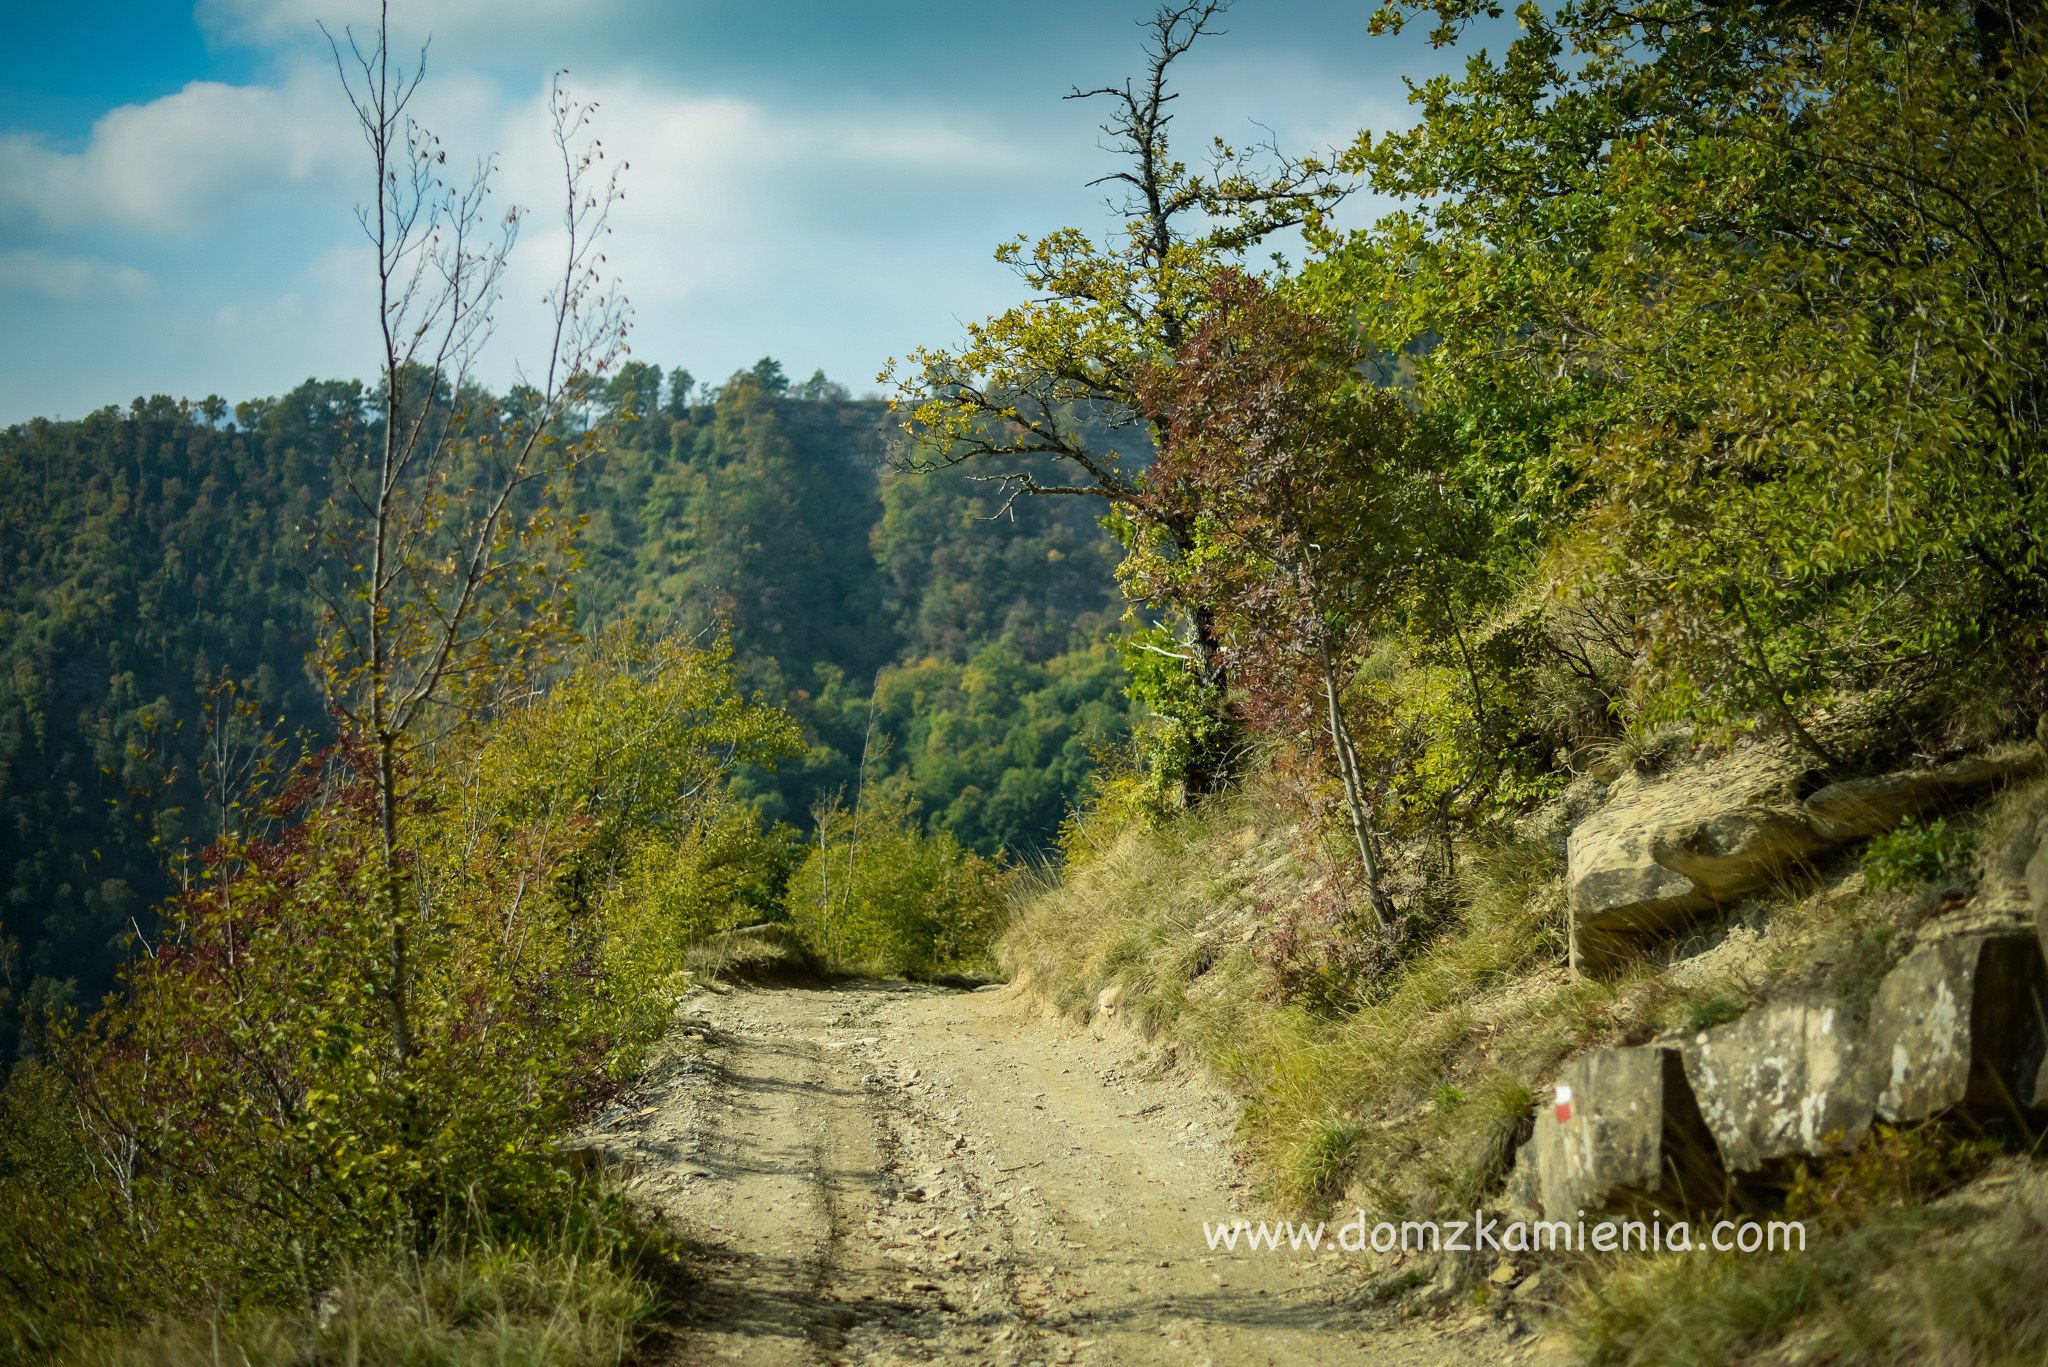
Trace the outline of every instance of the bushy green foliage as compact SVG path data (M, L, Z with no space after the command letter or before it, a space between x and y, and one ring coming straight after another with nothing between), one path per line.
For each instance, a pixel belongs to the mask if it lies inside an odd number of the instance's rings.
M571 1229L549 1229L506 1241L483 1229L448 1238L426 1254L401 1253L376 1263L341 1268L314 1303L258 1306L93 1333L50 1360L71 1367L211 1367L228 1360L251 1367L355 1367L368 1363L419 1364L434 1367L613 1367L630 1359L656 1302L657 1286L607 1239Z
M2042 620L2039 359L2044 350L2041 139L2033 97L2045 68L2039 19L1952 6L1746 11L1702 31L1679 7L1621 8L1596 1L1522 14L1526 32L1503 53L1421 87L1417 130L1357 146L1351 164L1415 206L1337 248L1316 278L1385 345L1430 336L1415 379L1420 406L1457 435L1464 489L1493 516L1495 561L1547 555L1564 602L1583 601L1630 622L1634 709L1647 720L1773 726L1835 761L1807 719L1848 690L1904 691L2035 668ZM1469 6L1431 7L1460 23Z
M1683 747L1764 729L1807 749L1824 771L1860 761L1845 701L1876 715L1941 716L1972 695L1992 729L2012 725L2048 663L2041 382L2048 345L2038 93L2048 73L2040 16L1955 6L1742 11L1702 30L1692 9L1584 3L1522 10L1520 38L1416 89L1413 130L1359 141L1345 162L1400 208L1357 232L1313 231L1316 259L1233 290L1232 261L1213 260L1200 287L1182 281L1174 346L1150 346L1136 405L1165 433L1160 461L1130 478L1132 503L1149 511L1125 569L1134 588L1204 624L1192 645L1160 641L1199 667L1206 648L1231 677L1221 703L1288 753L1312 743L1312 688L1270 689L1258 658L1303 672L1328 643L1341 705L1328 730L1355 740L1358 800L1337 804L1331 780L1299 782L1306 845L1324 846L1344 824L1383 828L1410 931L1456 913L1456 830L1556 794L1573 768L1650 768ZM1025 308L972 334L991 376L1087 314ZM1316 395L1358 391L1357 377L1389 385L1377 431L1412 433L1380 476L1361 480L1354 409ZM1315 314L1276 326L1229 327L1243 294ZM1384 10L1381 26L1433 8L1448 40L1484 7L1449 1ZM1311 364L1314 348L1279 344L1320 332L1345 366ZM1341 610L1299 611L1327 581L1350 593ZM1107 343L1086 361L1113 375L1134 353ZM1355 928L1332 921L1331 954L1354 954ZM1172 706L1150 741L1175 763Z
M909 786L900 780L870 787L852 808L833 806L820 812L813 847L791 881L788 896L789 915L807 948L825 965L842 970L929 979L939 975L983 973L992 968L992 946L1006 913L1009 875L991 862L964 849L949 831L926 832L917 818Z
M1116 545L1098 524L1103 509L1096 500L1077 498L1026 499L1008 503L961 468L924 472L894 471L881 484L882 516L872 533L874 555L884 574L884 611L895 625L905 659L963 660L987 642L1004 641L1027 661L1038 663L1099 644L1114 628L1118 605L1112 586Z
M733 764L770 762L798 745L788 717L740 697L730 649L617 633L554 690L414 754L398 835L410 960L405 1048L395 1038L379 822L362 752L344 745L308 757L267 800L262 828L215 843L200 874L166 912L160 939L128 971L122 997L56 1043L61 1068L23 1068L5 1092L0 1224L33 1237L0 1243L0 1278L21 1293L8 1332L19 1352L50 1347L81 1326L309 1300L337 1270L451 1238L450 1218L475 1222L495 1238L592 1219L616 1243L626 1226L567 1175L552 1145L663 1024L688 942L773 901L780 846L728 793Z
M988 854L1004 850L1021 855L1045 849L1094 766L1097 750L1123 740L1128 725L1118 655L1103 643L1059 654L1039 665L1028 661L1007 639L980 648L964 664L932 658L896 667L881 675L873 698L878 734L888 739L890 767L910 780L934 830L944 830L966 847Z
M1909 818L1895 831L1873 838L1864 850L1863 863L1870 887L1878 891L1893 890L1930 882L1961 868L1967 861L1975 845L1974 831L1950 826L1945 817L1923 822Z
M1133 743L1137 762L1126 780L1139 809L1159 816L1181 808L1200 771L1214 766L1235 740L1226 721L1223 690L1190 666L1194 645L1157 626L1127 633L1116 644L1129 677L1128 694L1141 713Z

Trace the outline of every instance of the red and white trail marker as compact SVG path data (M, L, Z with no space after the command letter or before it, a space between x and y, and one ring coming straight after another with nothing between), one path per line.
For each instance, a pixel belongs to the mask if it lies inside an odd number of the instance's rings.
M1572 1091L1569 1085L1560 1084L1556 1087L1554 1112L1556 1121L1560 1123L1568 1123L1572 1115Z

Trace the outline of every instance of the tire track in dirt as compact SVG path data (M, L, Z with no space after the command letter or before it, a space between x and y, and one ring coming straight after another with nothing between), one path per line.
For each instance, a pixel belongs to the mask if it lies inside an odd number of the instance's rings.
M677 1026L634 1095L592 1125L590 1140L627 1165L635 1193L701 1239L706 1247L677 1363L795 1364L920 1362L1210 1364L1352 1361L1410 1365L1514 1360L1522 1348L1494 1326L1451 1336L1418 1325L1373 1323L1347 1302L1359 1280L1338 1253L1211 1254L1202 1223L1257 1214L1228 1155L1231 1109L1185 1072L1154 1072L1133 1040L1074 1032L1009 991L958 993L895 983L692 992L679 1009Z

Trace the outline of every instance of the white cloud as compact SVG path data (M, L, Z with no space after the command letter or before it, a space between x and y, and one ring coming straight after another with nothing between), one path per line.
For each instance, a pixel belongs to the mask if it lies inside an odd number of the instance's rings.
M0 295L25 296L67 305L101 302L133 303L151 295L157 286L150 274L131 266L87 258L64 256L37 250L0 251Z
M331 79L323 85L315 71L306 68L278 87L196 82L148 104L117 107L97 120L82 151L59 151L34 134L0 133L0 217L60 231L105 226L144 231L187 231L233 213L249 192L316 183L346 165L352 135Z
M781 113L732 97L701 97L643 84L617 82L578 89L599 104L593 127L611 157L628 164L608 255L630 295L642 308L675 305L712 289L725 296L751 283L873 269L872 249L855 245L864 237L901 245L921 236L935 200L976 198L998 178L1014 181L1044 155L1026 144L946 111L894 108L827 108ZM537 99L509 119L499 136L506 195L537 212L522 245L512 298L538 296L563 244L554 214L561 170L548 142L546 100Z
M859 385L909 324L960 291L944 241L964 229L979 273L991 243L1018 222L981 223L992 200L1015 207L1057 174L1048 149L988 114L855 94L796 107L600 67L575 80L574 93L600 102L594 125L611 159L632 163L605 251L638 311L635 351L711 371L774 351L800 370L820 363ZM79 256L123 254L115 242L154 238L150 263L162 280L103 263L55 268L59 257L19 252L0 260L0 290L128 301L136 321L114 344L55 301L39 306L98 350L132 354L115 388L268 393L310 374L361 374L373 356L374 262L350 213L366 184L363 148L331 66L293 56L276 83L242 86L198 82L164 99L109 111L75 150L26 133L0 132L0 247L47 245ZM544 75L515 93L492 71L444 63L421 88L418 114L442 137L451 165L493 152L500 170L495 204L518 203L530 210L483 378L500 386L544 359L541 300L559 268L559 162L549 141ZM23 411L92 402L106 377L18 363L0 402Z

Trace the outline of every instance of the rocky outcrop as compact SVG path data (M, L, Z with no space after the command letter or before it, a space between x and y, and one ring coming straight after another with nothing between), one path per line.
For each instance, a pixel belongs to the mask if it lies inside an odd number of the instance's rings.
M1904 771L1831 783L1809 795L1801 806L1817 838L1836 844L1886 833L1909 817L1954 808L1988 790L2037 773L2044 759L2040 747L2033 745L1968 758L1927 769Z
M1917 1121L1962 1106L1993 1115L2048 1106L2048 971L2038 939L2025 931L1958 937L1918 948L1883 979L1872 1012L1870 1038L1880 1084L1875 1100L1876 1113L1891 1122Z
M1554 1102L1539 1108L1532 1137L1518 1156L1505 1199L1512 1209L1534 1209L1549 1218L1650 1199L1673 1207L1714 1203L1732 1183L1788 1159L1842 1152L1855 1147L1877 1118L1901 1124L1961 1110L1986 1119L2021 1117L2034 1122L2048 1106L2048 961L2032 932L2022 929L1963 934L1918 947L1884 977L1863 1025L1824 1001L1781 1001L1760 1006L1731 1024L1702 1031L1677 1048L1658 1045L1594 1051L1568 1063L1558 1081Z
M1725 1193L1725 1177L1714 1142L1701 1116L1676 1049L1648 1046L1593 1051L1569 1063L1560 1079L1552 1104L1541 1107L1523 1161L1533 1155L1533 1193L1541 1210L1549 1214L1606 1208L1635 1198L1674 1207L1715 1202Z
M1659 864L1688 878L1711 905L1726 903L1768 885L1785 868L1802 864L1828 848L1798 812L1747 805L1655 833L1650 843L1652 856Z
M1755 1172L1776 1159L1852 1149L1869 1129L1876 1101L1877 1079L1859 1034L1832 1003L1780 1002L1759 1007L1733 1023L1700 1032L1682 1049L1687 1078L1726 1166L1735 1173Z
M1890 830L1906 818L1954 807L1996 787L2040 771L2044 760L2040 745L2028 744L1931 768L1829 783L1802 797L1815 775L1793 756L1761 747L1659 782L1627 774L1610 787L1606 803L1574 828L1567 840L1567 880L1571 918L1571 955L1574 969L1598 976L1622 966L1655 942L1712 909L1763 889L1849 842Z
M1686 925L1713 906L1758 886L1788 858L1787 836L1798 837L1785 815L1796 814L1795 797L1803 766L1779 752L1758 749L1731 756L1716 765L1660 781L1626 773L1608 789L1607 802L1572 829L1566 847L1573 967L1582 973L1603 974L1632 958L1647 943Z
M2048 952L2048 820L2040 823L2039 844L2025 867L2024 876L2028 902L2039 942Z

